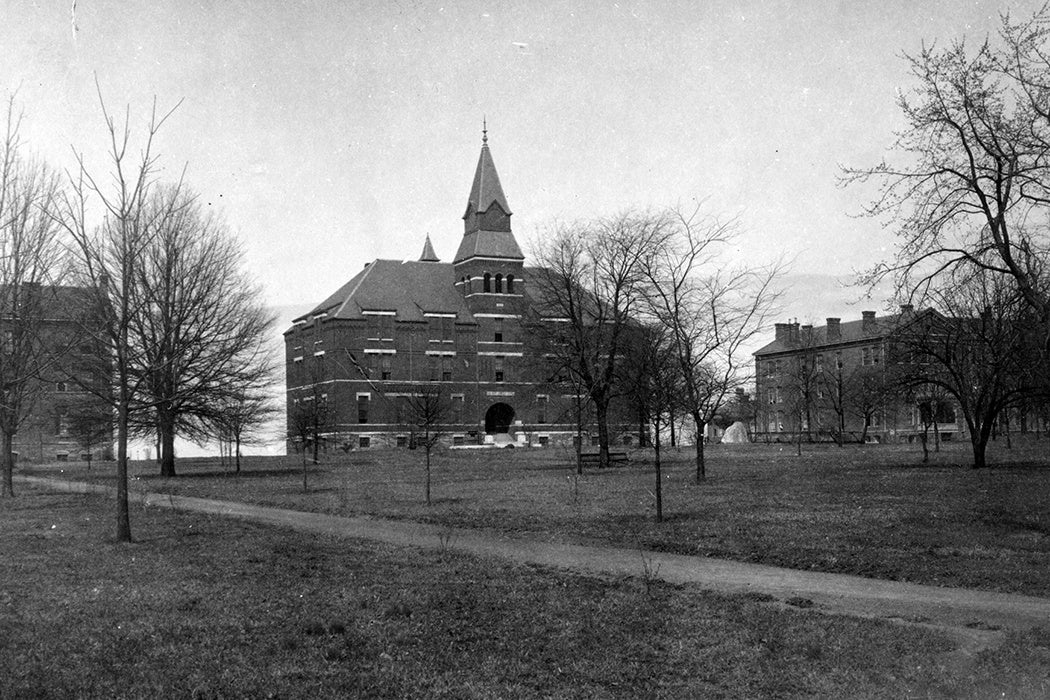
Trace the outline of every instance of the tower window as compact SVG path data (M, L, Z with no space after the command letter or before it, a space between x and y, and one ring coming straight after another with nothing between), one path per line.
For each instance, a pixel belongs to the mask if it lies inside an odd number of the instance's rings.
M369 404L370 396L366 394L361 394L357 396L358 412L358 423L363 424L368 422Z
M506 279L506 289L507 293L514 293L514 275L508 275Z
M501 318L494 318L494 342L503 342L503 332L504 320Z
M441 381L452 381L452 358L449 356L442 356L441 361Z
M497 274L495 277L495 293L502 293L503 289L503 278L501 274Z
M483 278L483 292L491 292L491 275L486 272Z
M496 382L504 382L504 359L501 355L494 358L494 378Z

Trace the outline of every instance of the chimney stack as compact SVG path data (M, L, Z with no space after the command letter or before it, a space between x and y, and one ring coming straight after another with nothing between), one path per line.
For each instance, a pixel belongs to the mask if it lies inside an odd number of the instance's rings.
M900 312L902 316L906 316L911 314L914 310L913 304L900 304Z
M826 320L826 328L827 340L832 341L841 339L840 322L841 319L836 317L828 317Z
M777 323L775 326L775 341L788 342L790 334L790 324L786 323Z
M873 332L875 328L875 323L876 311L862 311L862 328L863 332L868 333Z

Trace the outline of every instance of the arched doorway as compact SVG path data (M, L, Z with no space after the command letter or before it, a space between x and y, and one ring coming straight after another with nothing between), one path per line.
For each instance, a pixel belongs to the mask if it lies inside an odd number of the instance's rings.
M487 411L485 415L485 434L504 433L508 433L515 414L513 408L507 404L503 403L495 403Z

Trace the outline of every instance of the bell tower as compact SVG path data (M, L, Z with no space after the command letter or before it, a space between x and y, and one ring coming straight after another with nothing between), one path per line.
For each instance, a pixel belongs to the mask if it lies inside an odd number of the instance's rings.
M488 145L487 124L483 124L482 146L464 216L464 234L453 261L456 283L465 297L472 312L492 314L519 314L524 286L523 269L524 257L511 229L511 213Z

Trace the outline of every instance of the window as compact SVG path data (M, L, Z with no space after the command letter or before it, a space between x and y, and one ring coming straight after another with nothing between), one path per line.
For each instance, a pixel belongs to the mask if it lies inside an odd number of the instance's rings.
M867 346L862 349L862 366L869 366L873 364L872 359L872 348Z
M360 394L357 396L358 418L358 423L363 424L368 423L369 415L369 411L370 395L366 394Z
M441 381L452 381L452 363L451 365L452 357L450 356L441 356Z
M538 440L538 444L543 447L544 447L548 446L549 442L549 437L544 435L545 436L539 436Z
M823 370L823 354L817 354L815 363L816 369L818 372Z
M453 394L451 397L451 417L453 423L461 423L463 415L464 397L462 394Z
M503 342L504 319L502 318L495 318L494 321L494 342Z
M453 446L459 446L464 444L464 435L454 435L452 439Z
M776 402L776 395L775 390L771 388L768 391L768 404L773 406Z
M65 392L69 391L68 385L65 381L60 381L56 383L56 392Z
M544 395L539 395L537 398L537 424L547 424L547 414L548 396Z
M591 439L591 446L598 446L600 445L600 441L599 436L592 436Z
M439 378L438 356L431 355L427 357L428 367L428 377L429 381L437 381Z
M514 293L514 275L508 275L506 279L506 289L507 293Z
M379 360L380 380L390 380L392 377L392 356L384 354L379 356Z
M779 404L783 402L782 389L779 385L775 389L775 403Z
M842 359L841 352L836 352L836 356L835 365L836 370L843 370L843 363Z
M366 448L370 447L370 436L359 436L359 448Z
M494 358L494 378L496 382L504 382L504 359L501 355Z
M483 292L491 292L491 275L486 272L483 278Z
M55 434L59 436L68 436L70 425L68 411L63 408L56 413L55 428Z
M500 273L495 276L495 293L503 293L503 277Z
M770 412L768 422L768 428L769 432L777 432L777 419L775 414L771 413Z
M396 447L407 447L407 437L402 435L396 436Z
M379 335L381 340L393 340L394 328L394 317L392 316L385 315L379 317L379 329L380 333Z

